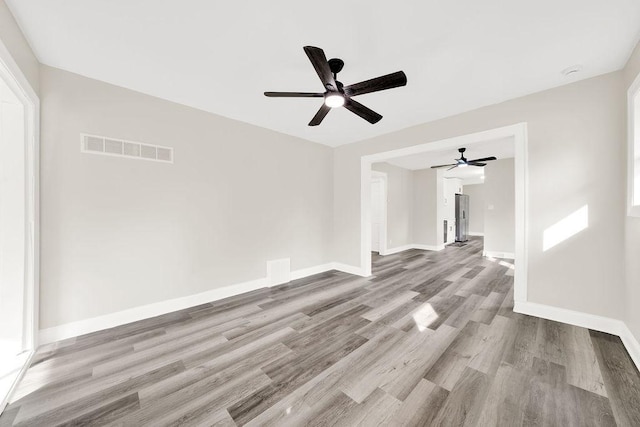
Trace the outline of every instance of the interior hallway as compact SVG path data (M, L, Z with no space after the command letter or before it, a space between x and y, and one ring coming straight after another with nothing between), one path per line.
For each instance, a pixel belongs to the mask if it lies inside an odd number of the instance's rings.
M0 426L21 425L99 424L132 425L328 425L581 425L640 425L640 377L618 337L512 312L513 272L511 263L481 257L482 238L473 238L467 245L434 252L412 250L384 257L374 256L373 277L363 278L336 272L327 273L108 330L41 347L12 401L0 418Z

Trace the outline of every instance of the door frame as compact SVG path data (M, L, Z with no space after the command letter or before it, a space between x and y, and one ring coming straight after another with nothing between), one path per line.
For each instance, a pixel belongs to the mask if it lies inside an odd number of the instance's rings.
M20 68L3 42L0 39L0 76L19 99L24 108L25 170L25 279L24 287L25 299L23 348L29 352L24 365L6 396L0 396L0 413L3 409L16 385L28 367L38 345L39 315L39 170L40 135L40 102L39 98Z
M387 213L388 191L388 173L371 170L371 183L375 180L379 180L383 183L382 190L382 197L383 199L381 217L381 225L379 234L379 254L383 256L387 254ZM371 188L369 188L369 192L371 195ZM371 250L371 242L369 246Z
M371 167L373 163L386 161L393 158L421 153L451 149L456 149L461 146L468 146L496 139L513 138L515 154L514 158L515 168L515 262L516 266L514 274L514 300L515 304L527 302L528 254L528 239L529 231L528 214L529 198L528 173L528 139L527 122L511 125L416 145L394 150L361 156L361 231L360 235L361 251L361 258L360 275L367 277L371 275L371 223L371 193L369 184L372 172Z

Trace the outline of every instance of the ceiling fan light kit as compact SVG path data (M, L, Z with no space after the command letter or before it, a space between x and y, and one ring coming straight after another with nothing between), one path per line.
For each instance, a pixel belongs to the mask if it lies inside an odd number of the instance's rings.
M344 95L332 93L325 96L325 100L324 101L327 106L333 108L338 108L344 106L345 100Z
M440 168L449 168L446 170L450 170L455 168L462 167L473 166L482 167L487 166L485 162L497 160L497 158L493 156L469 160L463 155L467 148L459 148L460 158L455 160L456 163L450 164L432 166L431 168L435 169Z
M324 51L317 47L305 46L304 50L315 69L326 91L322 93L296 92L263 92L266 97L306 97L311 98L324 97L323 104L309 123L309 126L318 126L331 109L343 107L371 123L375 124L382 119L381 115L352 99L351 97L407 85L407 79L404 72L400 71L351 85L345 86L337 79L337 75L345 65L341 59L335 58L327 60Z

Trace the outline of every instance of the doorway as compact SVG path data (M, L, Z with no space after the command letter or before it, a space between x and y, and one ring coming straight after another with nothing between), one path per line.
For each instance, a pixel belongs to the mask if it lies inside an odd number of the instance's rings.
M39 100L4 45L0 41L0 412L4 408L13 388L28 365L37 345L37 330L38 236L38 156Z
M429 152L434 152L461 147L467 147L493 140L512 138L514 150L515 180L515 262L517 266L514 275L514 303L519 304L527 301L527 272L528 268L527 245L527 196L528 192L527 151L527 126L526 122L489 130L384 152L361 156L361 242L361 276L371 276L371 196L370 185L372 174L371 165L378 162L384 162L395 158Z

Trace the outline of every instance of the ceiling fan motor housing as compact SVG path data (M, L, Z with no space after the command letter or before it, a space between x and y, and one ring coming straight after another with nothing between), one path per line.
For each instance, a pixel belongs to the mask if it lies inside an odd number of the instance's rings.
M328 63L331 71L334 75L338 73L343 69L344 65L344 61L338 58L333 58L328 60Z

